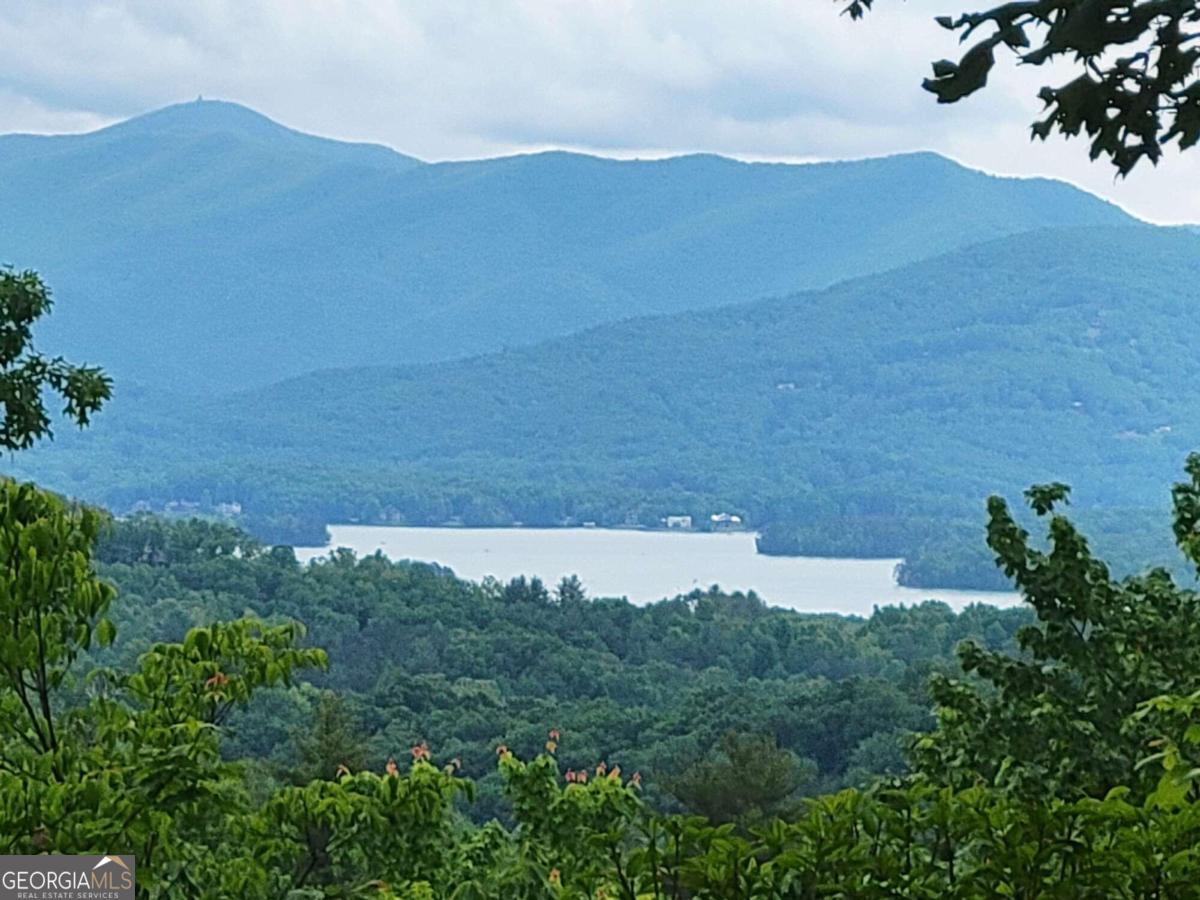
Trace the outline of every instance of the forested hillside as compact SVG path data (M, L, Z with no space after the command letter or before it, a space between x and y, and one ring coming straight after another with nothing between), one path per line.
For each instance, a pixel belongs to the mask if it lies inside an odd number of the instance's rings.
M1167 542L1147 540L1146 512L1165 508L1163 485L1179 457L1200 441L1199 361L1188 338L1200 325L1200 312L1182 286L1200 279L1200 239L1188 232L1146 228L1058 229L1002 239L820 291L720 309L615 324L535 347L427 366L328 370L260 390L189 403L133 390L113 402L102 426L21 457L15 469L55 487L126 510L139 501L240 502L247 522L267 537L312 543L328 521L553 525L584 521L654 524L667 514L733 510L767 529L763 549L831 555L923 556L908 573L923 583L973 584L995 575L980 547L982 499L992 490L1015 491L1029 478L1084 484L1076 502L1118 562L1166 559ZM971 547L969 567L953 559L962 547Z
M168 108L91 134L54 137L0 136L0 187L6 214L0 222L0 262L39 270L55 288L62 313L47 324L46 336L66 351L101 361L125 385L139 381L191 393L256 385L321 368L439 360L523 345L629 316L694 309L782 294L896 266L978 241L1046 226L1130 223L1121 210L1061 182L994 178L930 154L817 165L747 164L710 156L626 162L562 153L426 165L381 147L338 143L295 133L235 104L202 101Z

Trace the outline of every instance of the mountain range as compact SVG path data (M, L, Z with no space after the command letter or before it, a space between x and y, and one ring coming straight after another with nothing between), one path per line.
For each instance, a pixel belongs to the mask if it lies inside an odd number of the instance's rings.
M974 582L976 575L955 571L964 527L978 549L983 497L996 489L1013 497L1032 481L1065 480L1111 546L1130 546L1190 448L1200 445L1199 361L1190 345L1200 314L1187 289L1200 278L1200 237L1191 230L1152 227L1062 182L993 178L929 153L826 165L749 164L708 156L624 162L560 153L430 165L379 147L338 143L295 133L237 105L205 101L168 108L87 136L0 138L0 178L18 190L0 245L13 262L41 270L60 301L40 340L50 349L104 364L118 377L117 397L92 428L13 459L9 471L118 509L234 510L268 539L314 542L331 520L480 525L657 524L663 515L737 511L778 551L910 557L932 581Z
M56 291L57 311L43 332L56 349L103 364L118 377L191 394L261 385L321 368L441 361L521 346L632 316L687 311L789 293L895 267L984 240L1043 227L1128 224L1120 209L1057 181L990 177L929 153L850 162L799 165L746 163L709 155L627 162L559 152L430 165L379 146L343 143L297 133L234 103L198 101L173 106L82 136L0 136L0 263L39 270Z

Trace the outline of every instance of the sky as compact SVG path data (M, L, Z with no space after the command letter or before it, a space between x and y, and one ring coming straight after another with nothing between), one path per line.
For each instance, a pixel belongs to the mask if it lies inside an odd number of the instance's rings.
M615 156L655 156L703 150L748 159L808 160L850 158L931 149L992 173L1059 177L1113 200L1140 217L1157 222L1200 222L1200 147L1117 181L1110 165L1089 162L1085 141L1030 142L1028 125L1040 112L1037 89L1068 75L1002 62L985 91L955 106L940 106L919 86L932 60L961 54L955 37L934 24L934 15L960 12L966 0L883 0L865 21L853 23L832 0L3 0L0 11L0 132L81 132L196 96L241 102L290 127L335 138L379 142L427 160L470 158L559 147Z

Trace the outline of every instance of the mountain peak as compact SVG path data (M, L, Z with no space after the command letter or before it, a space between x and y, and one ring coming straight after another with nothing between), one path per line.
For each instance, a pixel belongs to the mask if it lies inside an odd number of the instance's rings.
M286 133L298 133L243 105L226 100L207 100L199 96L196 100L174 104L131 118L104 130L140 131L148 133L232 131L262 135Z
M93 133L95 135L148 138L172 138L221 134L232 135L249 140L333 145L338 144L363 147L376 145L358 144L317 136L288 127L246 106L232 101L198 98L194 100L169 105L114 124Z
M205 138L217 135L234 137L242 141L308 153L334 154L352 157L354 161L392 169L396 167L405 168L421 162L380 144L346 141L309 134L286 126L246 106L232 101L198 98L194 100L173 104L123 121L81 137L102 141L132 139L154 141Z

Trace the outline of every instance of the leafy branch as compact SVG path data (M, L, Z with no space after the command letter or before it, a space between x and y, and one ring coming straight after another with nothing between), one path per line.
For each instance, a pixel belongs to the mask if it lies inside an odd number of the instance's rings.
M932 64L933 76L922 83L942 103L955 103L985 87L999 52L1011 52L1019 64L1039 66L1065 60L1076 66L1079 75L1062 85L1042 87L1038 95L1045 105L1045 115L1031 126L1032 136L1044 140L1056 131L1067 137L1088 136L1092 160L1105 156L1123 177L1144 159L1157 165L1165 146L1175 140L1183 151L1200 141L1200 81L1196 76L1200 53L1200 7L1197 0L1020 0L1001 4L982 12L937 17L937 24L959 35L961 43L973 42L958 61L942 59ZM875 0L838 0L846 14L857 21L875 6Z

